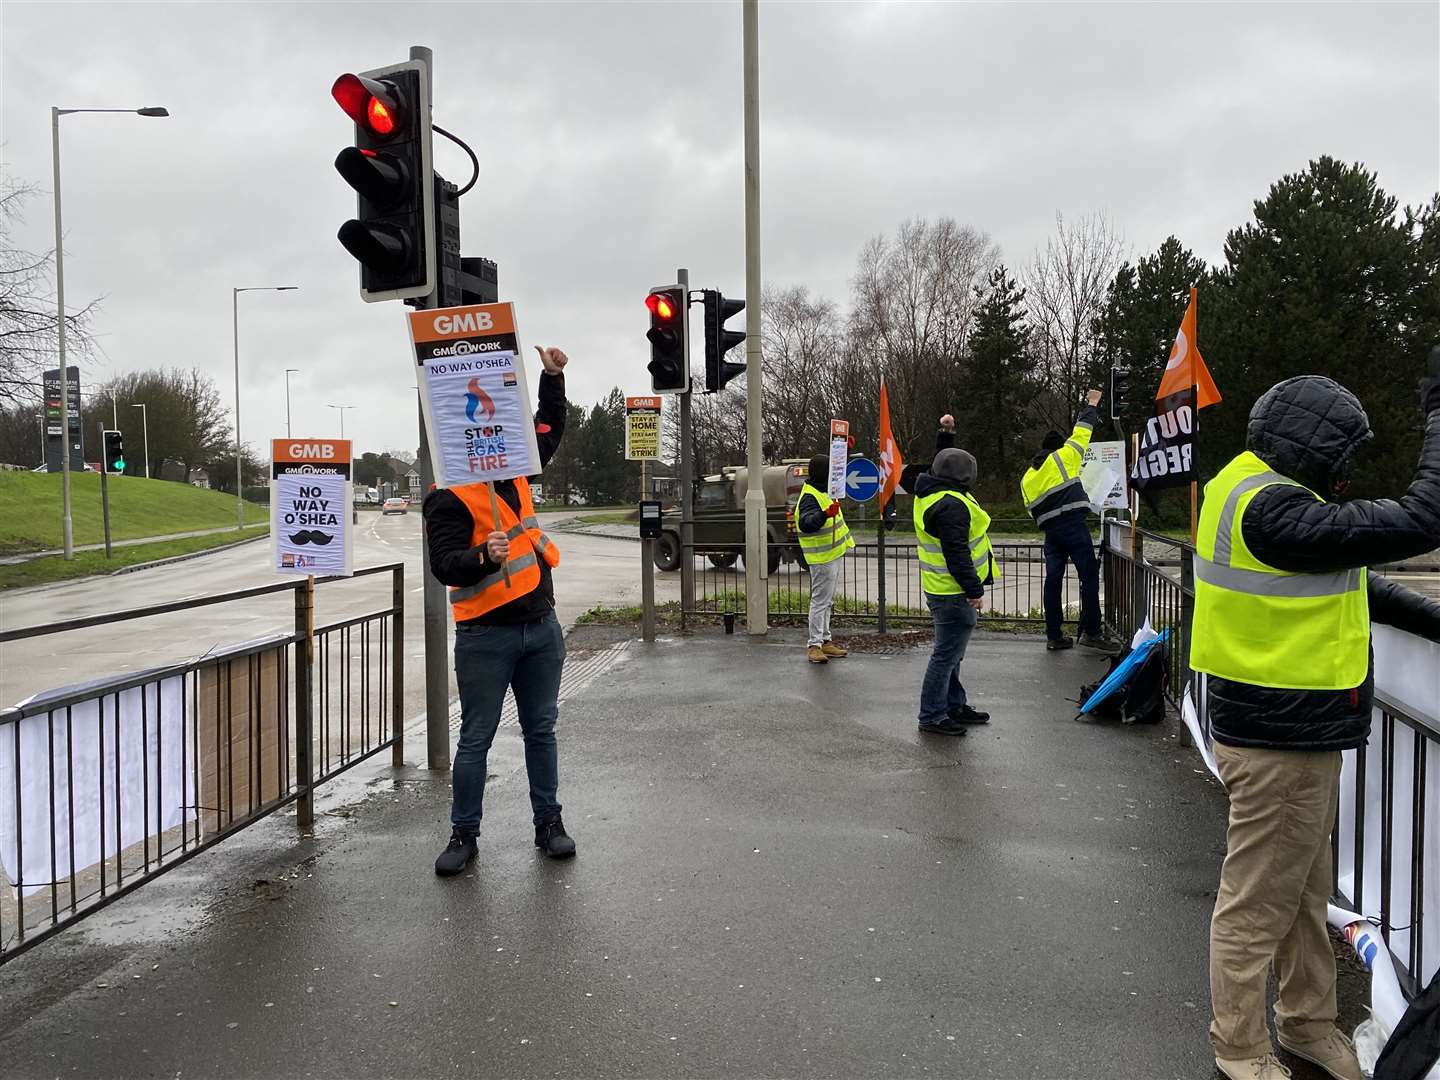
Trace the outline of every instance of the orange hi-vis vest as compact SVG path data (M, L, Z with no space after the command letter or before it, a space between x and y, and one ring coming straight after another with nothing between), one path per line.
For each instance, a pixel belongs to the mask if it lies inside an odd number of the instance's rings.
M514 479L520 505L520 515L516 514L505 500L481 482L449 489L466 505L473 519L472 547L482 547L488 535L496 531L504 532L510 541L509 555L504 567L489 574L473 585L450 588L449 597L453 619L458 623L475 619L534 590L541 582L540 557L553 569L561 560L558 548L543 532L536 518L528 481L522 477ZM493 519L498 510L499 522Z

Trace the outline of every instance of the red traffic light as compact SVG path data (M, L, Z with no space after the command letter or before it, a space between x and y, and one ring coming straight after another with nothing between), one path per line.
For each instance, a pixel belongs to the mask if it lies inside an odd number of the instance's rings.
M655 317L667 321L675 318L678 312L670 296L663 293L650 293L646 299L646 306Z
M332 86L332 96L356 124L366 129L371 135L384 138L395 134L404 121L401 105L396 89L392 84L347 73L340 76Z

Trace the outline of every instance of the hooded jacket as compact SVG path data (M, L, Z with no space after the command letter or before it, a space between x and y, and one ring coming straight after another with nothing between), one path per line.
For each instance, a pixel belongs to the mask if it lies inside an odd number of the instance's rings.
M1247 447L1278 473L1299 482L1328 500L1322 502L1294 485L1267 485L1251 500L1240 522L1244 541L1258 560L1287 572L1327 572L1370 566L1419 556L1440 547L1440 388L1430 379L1422 396L1428 410L1418 467L1406 493L1399 498L1329 502L1333 484L1346 478L1354 455L1371 436L1367 416L1355 396L1326 377L1302 376L1278 384L1255 402L1247 429ZM1209 721L1215 740L1228 745L1266 749L1343 750L1362 745L1368 736L1373 695L1373 659L1363 685L1348 690L1304 690L1263 687L1213 676L1209 680ZM1440 641L1440 605L1390 580L1369 575L1368 598L1371 620Z
M984 584L978 577L970 554L969 541L970 515L967 504L961 499L947 498L940 500L926 511L924 518L924 529L939 540L948 570L960 585L966 598L977 599L985 597ZM923 498L941 491L968 492L968 487L961 483L937 477L928 472L921 472L916 479L913 494L916 498Z

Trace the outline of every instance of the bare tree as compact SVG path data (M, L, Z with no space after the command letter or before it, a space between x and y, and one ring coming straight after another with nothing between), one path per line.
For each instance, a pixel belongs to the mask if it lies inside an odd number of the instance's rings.
M1059 428L1073 423L1081 397L1094 378L1100 365L1096 323L1105 308L1108 288L1126 254L1126 243L1101 211L1085 216L1072 225L1057 211L1055 235L1038 251L1024 276L1026 302L1032 325L1031 346L1039 359L1044 390L1035 403L1041 419Z
M765 358L764 426L769 458L807 457L824 447L830 417L843 415L836 394L845 349L843 327L834 303L811 295L804 286L767 290L764 299L763 353Z
M37 402L43 397L40 382L44 369L55 366L58 352L53 278L54 252L32 253L16 247L12 234L13 224L20 219L24 204L37 190L32 186L16 183L7 173L0 173L0 401L15 404ZM67 351L77 357L88 355L94 345L88 329L98 301L93 301L66 315Z
M999 259L999 250L986 233L946 217L933 222L918 218L901 225L893 239L876 235L862 249L852 287L852 307L848 355L853 374L884 374L889 389L892 424L901 446L908 452L941 412L950 411L966 389L964 363L966 343L977 301L975 291Z

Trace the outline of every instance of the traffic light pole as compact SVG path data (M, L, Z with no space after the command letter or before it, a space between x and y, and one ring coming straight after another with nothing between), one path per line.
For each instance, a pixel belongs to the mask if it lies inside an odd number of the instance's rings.
M746 260L747 364L746 370L748 487L744 503L746 550L745 558L747 629L751 635L767 634L768 625L766 500L763 479L762 440L763 392L759 177L758 53L758 0L743 0L744 167Z
M449 670L447 659L449 638L446 588L431 574L428 547L422 536L423 621L424 636L427 766L433 770L448 770L450 766L449 715ZM428 494L435 480L430 440L426 428L423 410L417 400L420 440L419 468L423 493ZM409 60L424 62L428 82L427 97L433 103L433 52L427 47L411 46ZM418 306L422 309L432 309L444 306L442 295L444 275L437 270L435 288Z
M112 557L110 518L108 495L108 455L102 426L100 442L101 450L101 470L100 485L102 501L102 513L105 555L107 559Z
M695 596L693 531L693 505L694 473L691 404L693 376L689 376L690 382L679 395L680 411L681 558L681 625L685 626L688 614L696 609ZM689 272L685 267L676 270L676 281L682 288L683 303L689 307ZM682 319L682 326L688 326L688 319Z

